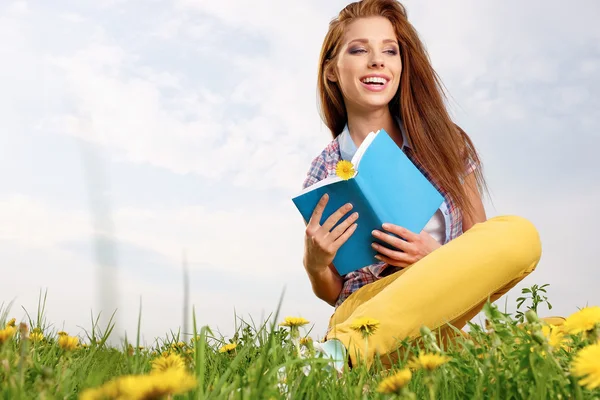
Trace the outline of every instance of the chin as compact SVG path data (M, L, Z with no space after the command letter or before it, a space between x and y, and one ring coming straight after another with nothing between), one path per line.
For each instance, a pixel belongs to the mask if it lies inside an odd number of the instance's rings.
M375 106L380 106L387 105L393 98L393 93L363 93L365 92L359 94L358 99L360 104L364 105Z
M387 98L376 99L378 100L372 99L363 99L360 103L361 107L366 109L373 110L377 110L388 106L392 99L392 98L387 99L389 98L385 97Z

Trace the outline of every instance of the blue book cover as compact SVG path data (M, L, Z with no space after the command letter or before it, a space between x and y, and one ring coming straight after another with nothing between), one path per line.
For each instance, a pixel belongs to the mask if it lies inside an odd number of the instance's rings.
M378 262L374 257L378 253L370 246L374 242L390 247L389 245L376 239L371 235L374 229L382 230L382 224L387 222L404 227L419 234L444 201L443 197L391 138L384 129L375 133L371 132L359 147L351 161L355 170L355 175L346 181L336 175L330 176L306 188L296 196L292 200L307 224L315 207L322 196L327 193L329 198L321 219L320 225L334 212L348 202L353 205L353 209L337 223L340 223L353 212L358 212L357 228L347 241L339 248L333 261L333 265L341 276L348 273Z

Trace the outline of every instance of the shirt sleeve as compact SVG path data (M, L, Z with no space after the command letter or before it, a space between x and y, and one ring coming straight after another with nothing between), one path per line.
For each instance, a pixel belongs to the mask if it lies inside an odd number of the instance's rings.
M477 163L470 157L467 157L465 161L465 169L464 176L467 176L476 170L478 167Z
M324 153L322 153L313 159L310 166L306 176L303 182L302 188L304 189L310 186L327 177L327 166Z

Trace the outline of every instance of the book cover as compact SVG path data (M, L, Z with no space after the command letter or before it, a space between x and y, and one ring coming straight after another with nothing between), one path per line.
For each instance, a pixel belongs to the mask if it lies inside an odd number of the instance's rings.
M335 211L348 202L353 205L353 209L339 221L337 225L354 212L358 212L357 228L347 241L339 248L333 261L333 265L341 276L348 273L378 262L374 257L378 253L370 246L374 241L388 247L389 245L374 238L371 233L375 229L382 230L382 224L386 222L401 226L419 234L444 201L443 197L386 132L382 129L376 133L371 132L359 147L351 161L356 171L354 176L346 180L333 175L307 188L291 199L307 224L315 207L322 196L327 192L329 199L321 218L320 225Z

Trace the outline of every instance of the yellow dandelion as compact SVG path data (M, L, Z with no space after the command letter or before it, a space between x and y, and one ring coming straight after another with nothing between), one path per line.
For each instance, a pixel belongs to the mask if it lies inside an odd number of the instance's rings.
M68 333L64 331L60 331L56 334L60 337L64 336L68 336Z
M363 334L363 336L368 336L373 334L378 328L381 323L377 320L372 318L362 317L356 319L351 323L350 328Z
M89 388L82 390L80 394L78 399L81 400L101 400L105 399L109 397L106 393L107 392L106 387L107 386L100 386L102 387L93 388Z
M97 388L92 388L82 391L80 398L82 400L89 400L110 398L127 399L154 399L167 397L171 399L173 395L182 394L195 388L197 384L196 378L185 370L179 369L168 369L170 370L153 372L147 375L126 375L118 377Z
M171 354L167 356L162 356L153 360L152 363L152 371L165 371L169 369L184 369L185 365L184 360L177 354Z
M412 376L410 369L406 368L388 377L379 383L377 390L377 392L382 393L390 394L394 393L396 394L400 394L401 390L405 388L411 380Z
M171 369L158 373L153 373L150 375L154 378L152 390L151 394L155 396L148 396L143 398L159 398L159 397L184 393L196 387L197 382L194 376L184 369Z
M580 310L567 317L562 327L563 331L570 334L575 334L592 330L596 325L600 323L600 308L598 305L593 307L587 307Z
M29 335L29 339L33 342L39 342L43 340L44 339L44 335L40 332L36 332L34 331Z
M16 332L16 328L12 326L7 326L7 327L1 330L0 331L0 345L6 342L12 338L15 334Z
M345 160L341 160L337 163L336 168L336 175L345 180L347 180L353 177L355 173L355 170L353 164L349 161Z
M79 344L79 340L78 337L73 337L66 335L61 335L58 340L58 343L60 347L64 350L69 350L67 351L73 350L77 348Z
M6 323L6 327L16 327L16 318L13 318Z
M312 344L312 338L308 337L304 337L299 340L300 345L308 346L311 342Z
M295 327L299 327L305 325L309 323L309 321L301 317L286 317L284 321L279 324L280 326Z
M572 363L571 371L574 376L579 377L585 377L578 382L578 383L590 390L600 387L600 342L587 346L578 352Z
M237 346L237 344L235 343L229 343L231 344L227 344L221 347L219 350L220 353L228 353L234 350Z
M560 328L554 325L543 325L541 329L542 329L542 333L547 339L549 344L552 348L557 349L565 346L565 342L564 333Z
M451 360L449 356L432 353L427 354L421 354L417 357L412 359L409 363L409 367L416 369L424 369L430 371L432 371Z

